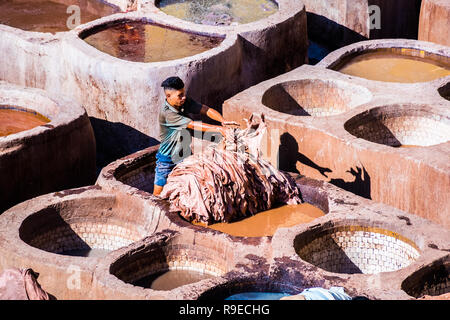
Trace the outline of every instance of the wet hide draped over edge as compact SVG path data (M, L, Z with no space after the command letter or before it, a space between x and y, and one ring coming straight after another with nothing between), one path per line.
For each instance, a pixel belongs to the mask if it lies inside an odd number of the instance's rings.
M247 121L247 129L228 128L226 137L217 145L211 145L202 152L189 156L177 165L170 174L160 196L170 201L170 208L171 212L177 212L188 221L209 224L224 222L232 222L272 208L277 205L302 203L299 189L291 177L277 169L261 157L260 148L262 139L266 131L266 125L262 114L259 118L253 115Z
M50 300L50 295L42 289L37 280L38 275L31 269L17 269L5 269L0 275L0 300Z

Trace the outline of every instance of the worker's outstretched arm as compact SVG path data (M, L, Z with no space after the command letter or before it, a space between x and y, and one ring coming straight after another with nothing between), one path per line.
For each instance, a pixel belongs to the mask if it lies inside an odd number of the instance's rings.
M202 109L202 113L206 115L211 119L215 120L219 122L223 125L239 125L235 122L231 121L226 121L219 112L212 108L206 107L208 106L203 105Z
M218 132L225 136L225 134L226 128L221 126L213 125L209 124L199 121L192 121L188 124L187 128L204 132Z

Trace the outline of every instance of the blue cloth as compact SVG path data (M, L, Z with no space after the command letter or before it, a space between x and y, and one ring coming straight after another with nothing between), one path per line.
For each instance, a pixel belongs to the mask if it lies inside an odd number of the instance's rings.
M175 166L176 165L172 162L171 157L162 155L158 152L156 155L157 162L156 160L155 178L154 183L155 185L163 187L167 182L167 178L168 176Z
M263 292L244 292L246 293L241 293L233 295L225 299L226 300L280 300L282 297L289 296L289 294L283 293Z
M344 288L340 287L332 287L328 290L323 288L311 288L303 290L303 291L299 294L304 296L306 300L352 300L352 298L344 292Z

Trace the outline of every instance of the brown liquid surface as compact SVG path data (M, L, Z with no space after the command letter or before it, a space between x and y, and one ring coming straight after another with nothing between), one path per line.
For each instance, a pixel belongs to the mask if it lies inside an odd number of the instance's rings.
M398 54L382 52L369 53L362 54L349 61L349 62L337 71L350 75L378 81L409 83L430 81L450 75L450 66L440 66L429 60L409 56L405 56Z
M318 208L308 203L302 203L304 204L292 205L285 205L281 207L261 212L255 215L237 222L229 223L220 223L209 225L208 227L234 236L245 237L252 237L273 236L277 229L283 227L290 227L299 224L309 223L311 221L324 215L324 212Z
M263 19L277 12L278 8L277 4L270 0L161 0L158 5L161 10L167 14L181 19L200 24L213 25L244 24Z
M28 112L11 109L0 109L0 137L5 136L23 131L28 130L33 128L45 124L51 121L45 117L41 115Z
M155 290L162 290L164 291L171 290L178 287L200 281L204 279L208 279L213 277L212 275L195 271L189 270L181 270L176 269L162 272L147 276L135 282L134 285Z
M136 62L152 62L172 60L191 56L211 49L219 45L224 39L205 36L197 35L165 28L155 25L138 22L130 22L115 25L104 30L91 35L84 39L86 42L99 50L119 58Z
M114 7L106 4L98 0L56 0L52 1L46 0L0 0L0 23L27 31L48 32L55 32L68 31L67 21L73 14L73 12L67 13L68 6L77 5L80 9L80 23L85 23L120 11Z

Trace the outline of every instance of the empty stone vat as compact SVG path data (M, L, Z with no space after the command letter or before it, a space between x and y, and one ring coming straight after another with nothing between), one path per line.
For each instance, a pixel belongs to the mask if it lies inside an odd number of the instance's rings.
M314 229L314 232L306 232L297 236L294 241L294 246L297 253L302 259L324 270L336 273L343 273L352 274L356 273L371 274L385 272L395 271L406 267L417 259L420 254L419 248L409 239L395 232L386 229L362 226L358 225L348 225L328 228L319 227Z
M372 97L370 91L363 87L337 80L304 79L296 81L284 82L276 85L268 89L262 97L262 103L266 106L279 112L301 116L313 116L317 117L324 116L329 116L342 113L351 109L369 102Z
M151 288L155 290L168 290L175 289L177 284L183 285L191 283L186 275L186 281L176 282L172 284L167 284L155 287L154 280L147 277L151 276L155 276L167 271L189 271L198 273L199 277L192 276L192 280L198 279L197 281L208 278L208 276L222 276L225 272L226 262L209 250L205 250L201 245L197 246L191 246L183 244L158 247L152 249L148 248L145 252L135 252L125 257L120 258L111 265L110 272L122 281L144 288ZM160 289L166 287L168 289Z
M65 255L72 255L83 256L89 253L90 250L99 249L103 249L104 253L125 246L142 238L146 235L145 231L137 222L127 219L129 218L134 219L138 217L126 217L130 213L120 211L116 208L97 208L94 202L87 208L82 208L78 203L77 211L65 208L62 210L56 207L52 207L46 208L26 218L22 223L19 230L19 236L26 243L34 247L48 252Z
M220 277L232 269L234 265L234 255L232 247L222 239L194 237L192 232L179 232L172 230L164 230L111 254L99 264L95 274L97 297L119 299L123 298L142 299L156 299L160 298L171 299L185 297L191 286L200 285L204 282L214 281L214 278Z
M450 101L450 82L448 82L448 83L438 89L438 93L445 99L449 101Z
M92 281L92 274L98 262L110 252L126 246L153 233L164 218L164 208L154 202L118 194L107 193L95 186L71 189L34 198L13 207L0 216L1 243L0 254L3 257L0 262L0 270L12 267L29 267L40 274L39 281L43 288L59 299L91 299ZM75 278L70 276L76 273Z
M346 130L355 136L369 141L394 147L407 146L430 146L446 142L450 140L450 119L448 115L436 113L431 109L426 106L414 105L394 105L390 106L373 108L348 120L344 125Z
M450 268L450 258L448 255L446 258L440 259L416 271L402 282L402 289L408 294L416 298L424 297L424 295L433 296L439 296L450 292L450 278L449 274Z
M0 112L7 112L4 118L4 123L0 125L8 135L0 135L0 201L0 213L15 204L38 195L66 188L76 187L92 183L95 178L95 141L92 128L86 112L80 105L64 97L52 97L47 93L41 90L15 86L4 82L0 82Z
M127 157L118 160L105 167L101 172L96 183L108 189L115 190L120 190L124 192L134 193L139 190L149 194L153 193L154 178L156 163L156 154L160 145L156 145L137 152Z

